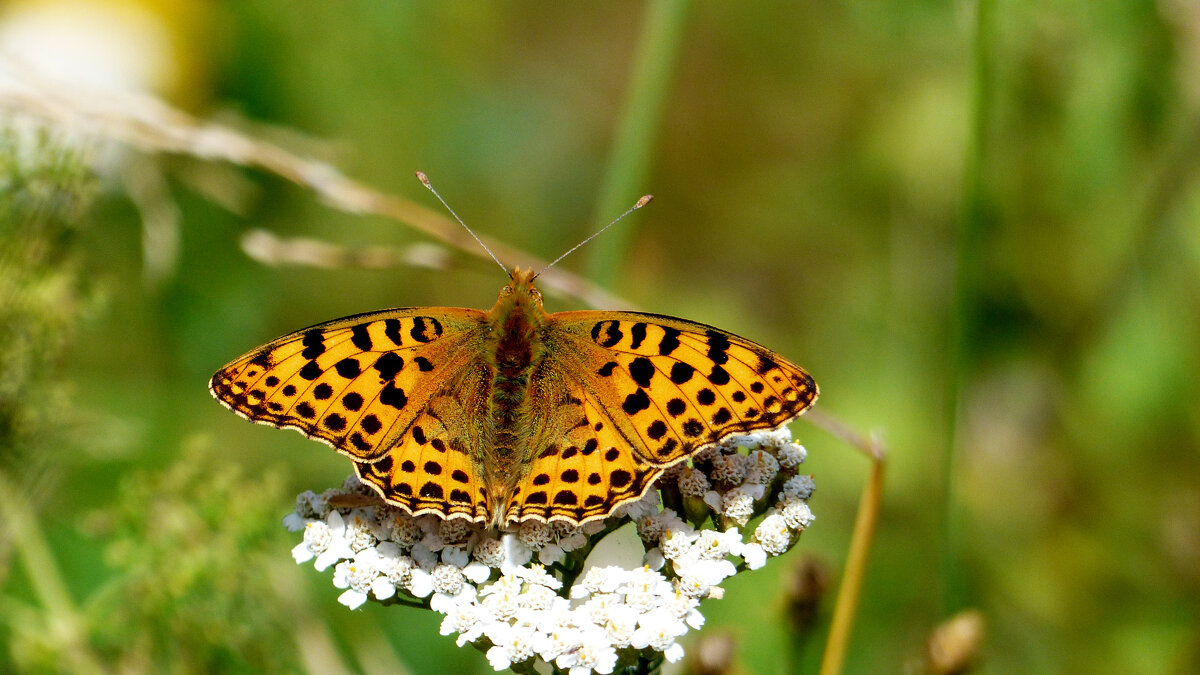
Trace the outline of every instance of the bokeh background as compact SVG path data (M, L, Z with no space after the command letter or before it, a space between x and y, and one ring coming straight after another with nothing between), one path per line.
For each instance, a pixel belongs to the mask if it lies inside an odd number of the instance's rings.
M1189 673L1200 669L1200 81L1200 6L1186 0L1080 2L740 3L709 2L503 3L249 0L82 2L31 0L0 4L0 48L47 76L69 100L88 101L110 90L139 89L205 121L325 162L361 183L426 207L437 206L411 174L424 169L461 216L480 232L542 258L555 257L649 191L657 200L561 264L639 308L719 325L768 345L812 371L823 389L819 408L861 431L877 431L890 449L883 506L847 663L848 672L921 672L931 630L961 610L978 609L986 625L976 664L981 672ZM411 248L434 241L400 221L345 211L269 171L118 136L102 118L85 133L31 133L27 100L5 94L0 214L0 670L489 672L484 656L438 636L435 615L401 607L344 610L327 575L291 564L295 539L278 525L298 492L338 485L349 466L322 445L235 418L210 399L205 380L224 362L277 335L325 319L394 305L490 306L504 278L495 265L458 248ZM730 583L726 598L704 603L705 634L732 636L738 673L815 672L869 461L839 440L801 420L792 430L809 447L818 520L791 554ZM249 231L413 252L416 263L381 269L266 264L245 254L242 237ZM828 580L811 626L798 619L790 594L798 568ZM550 296L549 310L582 308L579 298Z

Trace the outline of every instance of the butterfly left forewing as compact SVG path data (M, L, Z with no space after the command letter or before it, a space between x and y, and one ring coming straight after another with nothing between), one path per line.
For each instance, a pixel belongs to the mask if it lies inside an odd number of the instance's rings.
M651 466L667 467L733 434L778 428L802 413L817 399L817 384L807 372L759 344L710 326L668 316L630 312L558 312L548 318L548 341L559 342L552 349L585 356L574 359L579 377L602 396L620 428L629 436L638 459Z

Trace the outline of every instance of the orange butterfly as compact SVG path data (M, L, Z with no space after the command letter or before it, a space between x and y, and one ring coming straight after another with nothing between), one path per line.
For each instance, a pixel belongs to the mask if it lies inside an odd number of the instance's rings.
M251 421L295 430L328 444L353 460L357 476L387 501L414 515L429 513L504 526L531 519L576 525L608 516L620 505L640 498L668 468L731 435L777 428L801 414L817 399L818 386L807 372L759 344L707 325L662 315L613 311L545 312L533 271L515 269L490 312L464 308L399 308L344 317L283 336L231 362L211 377L210 390L223 405Z

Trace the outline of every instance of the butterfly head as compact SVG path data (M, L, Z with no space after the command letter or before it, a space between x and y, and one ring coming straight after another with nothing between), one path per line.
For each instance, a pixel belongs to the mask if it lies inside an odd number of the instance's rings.
M543 297L541 293L534 285L534 278L537 276L531 268L523 270L518 267L512 270L510 282L500 291L495 309L507 308L542 309Z

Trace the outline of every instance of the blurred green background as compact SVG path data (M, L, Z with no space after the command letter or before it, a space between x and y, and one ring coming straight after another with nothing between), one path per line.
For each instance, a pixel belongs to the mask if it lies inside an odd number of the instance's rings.
M657 200L563 263L642 309L712 323L765 344L811 370L822 387L819 408L864 431L878 431L890 449L884 504L847 662L848 672L919 672L929 632L958 611L975 607L986 619L981 672L1187 673L1200 671L1200 175L1200 5L1185 0L967 3L513 3L242 0L146 3L90 3L162 22L150 56L135 61L142 85L186 111L326 161L365 185L436 207L411 172L421 168L474 229L546 259L555 257L649 191ZM238 240L250 228L353 246L403 247L429 239L398 222L335 210L307 191L262 171L127 146L53 145L31 163L12 134L5 139L0 256L0 460L4 513L0 541L0 670L253 671L490 672L484 656L439 637L432 613L370 605L353 613L338 604L328 575L292 565L288 551L299 539L277 525L299 491L338 485L350 467L325 446L237 419L210 399L205 380L226 361L279 334L338 316L396 305L490 306L504 278L492 263L454 252L448 270L269 267L245 256ZM868 460L803 420L791 429L808 446L818 519L792 554L730 582L726 598L705 601L706 633L732 634L740 673L815 672L834 590L821 601L815 633L796 636L786 616L788 579L806 558L839 580ZM142 226L155 207L177 215L178 254ZM0 21L55 2L7 3ZM548 310L582 308L578 299L549 297Z

